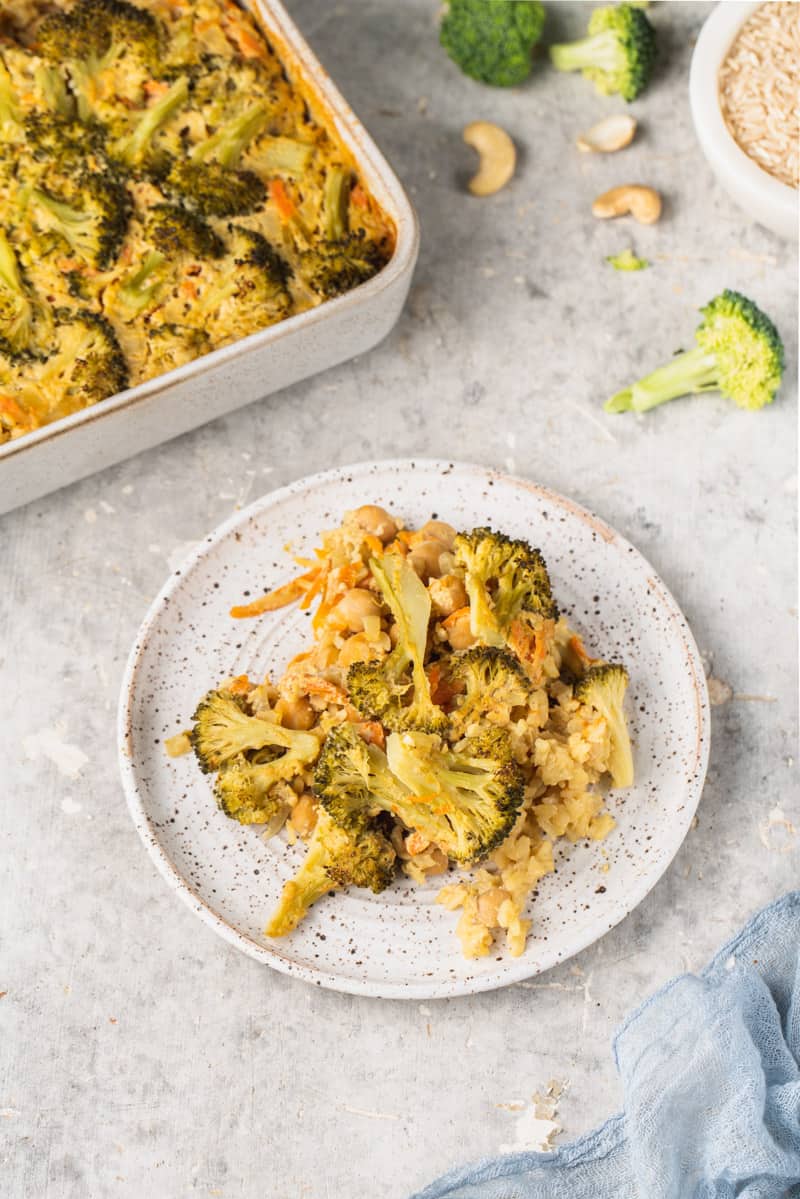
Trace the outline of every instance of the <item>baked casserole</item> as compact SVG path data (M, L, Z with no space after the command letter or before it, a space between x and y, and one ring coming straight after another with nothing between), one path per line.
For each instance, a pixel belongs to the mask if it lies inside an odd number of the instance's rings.
M381 269L392 254L395 230L363 183L350 155L320 114L312 113L308 96L248 12L229 0L83 0L71 7L20 2L0 14L0 444L357 287Z

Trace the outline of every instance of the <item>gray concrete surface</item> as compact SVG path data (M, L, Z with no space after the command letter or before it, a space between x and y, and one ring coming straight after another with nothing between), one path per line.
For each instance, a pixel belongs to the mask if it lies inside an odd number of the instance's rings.
M699 967L754 909L792 887L798 876L796 736L796 275L794 250L747 221L715 184L694 142L686 95L690 47L709 6L663 3L651 10L666 51L656 84L634 108L643 131L625 155L595 160L573 151L574 134L621 104L598 98L586 82L540 69L524 89L497 94L461 78L437 49L433 0L349 0L345 3L293 0L292 12L409 187L421 215L424 247L408 307L396 330L377 351L0 520L0 793L0 1193L8 1199L219 1196L229 1199L400 1199L454 1163L536 1140L531 1097L553 1078L568 1084L556 1117L565 1140L593 1126L620 1103L609 1038L623 1014L673 973ZM123 664L139 622L176 556L243 503L300 475L350 461L398 455L448 455L508 468L563 491L598 511L646 554L678 597L717 680L713 727L711 767L697 823L669 872L639 909L599 944L541 978L478 998L426 1004L372 1001L324 992L271 972L225 946L166 889L130 824L117 776L113 719ZM643 418L605 418L599 408L605 396L691 339L696 308L727 284L763 302L787 338L788 380L772 409L750 416L715 396L675 404ZM513 185L490 201L474 201L462 189L472 161L459 133L474 118L493 118L511 131L523 152ZM654 228L594 222L588 211L595 193L634 178L664 190L665 216ZM603 259L630 244L653 263L647 272L617 275ZM548 33L577 35L587 8L551 5Z

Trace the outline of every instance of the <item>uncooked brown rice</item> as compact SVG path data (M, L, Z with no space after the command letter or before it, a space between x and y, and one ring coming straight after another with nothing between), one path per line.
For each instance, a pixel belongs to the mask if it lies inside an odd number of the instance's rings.
M764 170L785 184L797 188L800 182L800 5L793 0L772 0L761 5L744 23L721 66L719 74L719 93L722 112L731 134L746 154Z

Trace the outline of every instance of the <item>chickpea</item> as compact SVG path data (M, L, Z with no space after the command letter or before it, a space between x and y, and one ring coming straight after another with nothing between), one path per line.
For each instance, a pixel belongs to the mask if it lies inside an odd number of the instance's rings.
M417 574L425 581L432 577L437 577L441 574L440 559L445 550L440 542L435 540L424 540L415 545L408 557L408 561Z
M450 615L467 604L467 595L462 580L452 575L445 575L440 578L431 579L428 586L434 611L437 616L446 617Z
M373 643L368 640L364 633L357 633L346 639L338 654L338 665L345 670L355 662L372 660L380 656L380 652Z
M352 513L355 522L364 532L378 537L383 543L387 543L394 538L397 532L397 524L389 514L382 508L376 505L363 505Z
M429 840L422 834L418 831L414 831L407 836L405 840L405 847L408 853L413 856L424 852L430 844Z
M438 847L432 847L428 852L432 864L425 869L426 876L431 876L445 873L448 867L448 860L444 852Z
M466 649L473 645L475 640L471 631L469 610L459 613L456 619L448 619L448 623L446 628L447 638L453 650L461 650Z
M366 618L380 616L381 606L375 595L366 589L358 588L350 588L342 597L335 606L331 616L332 622L355 633L363 631Z
M480 920L487 928L497 927L499 910L503 903L511 897L509 893L505 888L499 887L484 892L479 895L477 903L477 913Z
M437 520L430 520L419 530L420 540L431 540L438 541L444 549L448 550L452 549L453 543L456 536L456 530L446 522Z
M316 715L307 697L300 697L296 699L280 699L276 709L277 713L283 726L292 730L307 730L312 727Z
M317 820L317 804L312 794L306 792L302 794L293 808L289 819L292 826L301 838L305 839L309 837L313 831Z

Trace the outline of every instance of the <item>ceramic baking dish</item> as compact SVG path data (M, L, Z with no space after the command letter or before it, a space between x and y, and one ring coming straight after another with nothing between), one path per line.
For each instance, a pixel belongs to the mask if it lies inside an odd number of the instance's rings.
M397 177L309 48L278 0L250 0L249 6L290 71L293 81L301 86L317 119L331 126L350 151L367 186L396 227L395 253L380 273L356 289L270 327L0 447L0 514L149 448L371 348L387 334L398 317L407 294L418 251L419 231L416 215Z

